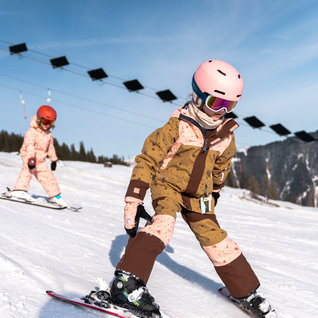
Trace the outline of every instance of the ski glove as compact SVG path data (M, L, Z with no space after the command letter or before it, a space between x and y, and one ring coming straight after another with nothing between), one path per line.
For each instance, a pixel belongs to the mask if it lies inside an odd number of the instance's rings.
M150 222L150 223L154 223L152 218L146 211L143 205L142 206L142 201L134 198L129 197L125 199L126 202L124 220L125 218L125 229L127 233L130 237L135 237L137 233L139 225L140 218L142 218Z
M30 170L34 169L35 167L35 159L33 158L29 158L28 161L28 166Z
M212 195L214 199L214 206L218 205L217 204L218 199L220 196L219 192L212 192Z
M51 162L51 171L55 171L56 169L57 164L56 161L52 161L54 162Z

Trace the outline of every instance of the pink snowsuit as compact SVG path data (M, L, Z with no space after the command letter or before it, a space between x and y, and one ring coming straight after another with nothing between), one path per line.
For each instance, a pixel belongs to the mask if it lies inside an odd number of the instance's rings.
M50 198L53 197L61 193L56 179L53 174L49 169L45 161L47 155L52 162L58 160L53 143L53 137L51 131L43 131L37 124L37 116L33 116L30 123L30 129L25 133L23 145L20 150L22 161L23 159L23 167L17 180L13 190L19 190L28 191L30 182L33 174L40 183ZM28 158L35 158L35 168L30 171L28 164Z

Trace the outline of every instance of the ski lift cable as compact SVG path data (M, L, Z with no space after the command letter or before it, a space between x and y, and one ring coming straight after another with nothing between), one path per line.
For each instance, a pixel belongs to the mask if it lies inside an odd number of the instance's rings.
M111 115L101 112L83 107L69 103L64 102L59 100L54 99L55 102L67 105L73 107L77 108L91 112L108 117L114 118L120 120L131 123L141 126L147 127L148 128L155 129L155 127L150 126L137 122L130 120L124 119L124 118ZM40 95L35 94L30 92L24 91L26 93L33 96L38 97L43 99L44 97ZM0 84L0 86L1 86L14 90L19 91L19 89L13 88L6 85Z
M45 56L50 58L54 58L53 56L40 52L33 50L29 49L29 51ZM89 70L92 69L85 66L72 62L71 64L84 69L87 70ZM113 77L119 80L123 81L127 81L128 80L111 74L108 74L109 77ZM148 86L143 86L146 88L148 88L154 91L158 91L159 90ZM178 96L177 96L179 98L183 98ZM10 43L11 45L13 44L11 43ZM9 44L8 41L7 43ZM2 41L1 39L0 41Z
M146 125L142 123L129 120L119 117L107 114L97 111L83 107L69 103L55 99L54 100L55 102L66 105L76 108L108 117L114 118L123 121L135 124L149 128L154 129L158 128L156 127ZM16 88L11 87L0 83L0 86L20 92L20 99L22 96L22 91ZM30 95L43 99L44 97L40 95L26 91L24 90L23 92ZM267 130L261 129L259 129L260 131L269 133L275 135L277 135L272 132ZM96 103L110 107L117 108L112 106L111 106L100 103L98 102L92 101L90 102ZM61 93L66 94L80 99L82 98L71 94L63 93L64 92ZM244 123L240 123L238 120L239 125L250 127L250 126ZM243 145L247 145L238 141L237 142L237 143ZM24 110L24 117L26 118L25 108ZM21 102L24 106L25 101L23 99L23 104L21 99ZM91 101L84 98L83 100L89 101ZM150 119L152 119L160 121L160 120L152 118ZM135 113L139 116L143 116L139 114ZM44 86L38 85L36 85L42 87Z
M91 102L100 104L100 105L113 108L117 110L119 110L136 115L140 117L143 117L157 121L162 122L161 120L137 113L125 110L112 106L104 104L83 98L84 99L83 100ZM63 104L75 107L89 111L107 116L119 119L121 119L121 117L117 117L112 115L110 115L97 111L83 107L74 105L75 104L68 103L58 100L54 98L54 101ZM20 97L21 95L21 90L16 88L5 85L0 83L0 86L8 88L13 90L20 91ZM151 126L145 125L139 122L138 123L136 122L123 119L125 121L126 121L140 125L151 128L156 128ZM45 98L43 96L32 93L24 90L24 93L41 98ZM82 99L82 98L74 95L68 94L71 96L76 97L80 99Z
M51 87L51 91L54 91L58 93L66 95L72 97L87 101L92 103L111 108L135 115L149 119L161 122L159 119L142 114L125 109L117 107L90 99L72 94L64 92L59 90L53 89ZM33 85L38 87L47 89L47 87L42 85L36 84L29 81L19 79L15 77L0 73L0 76L8 77L9 78L29 84Z
M47 62L38 59L34 57L30 56L26 53L22 54L19 55L21 56L29 59L35 61L51 66L51 64ZM63 70L82 76L89 78L91 78L85 74L82 74L78 72L73 70L69 67L67 68L62 68ZM110 82L109 80L106 81L100 80L104 83L108 84L127 90L126 88L121 85L115 84ZM138 91L139 94L156 99L158 99L158 97L149 95ZM70 65L75 65L82 68L89 70L90 68L77 64L76 64L72 62ZM52 56L32 50L27 50L33 52L34 52L38 54L44 55L52 58ZM108 74L110 75L107 76L111 77L124 81L128 81L126 80L121 78L113 75ZM159 89L155 89L148 86L143 86L146 88L156 91ZM5 51L10 52L7 48L1 48L0 46L0 49ZM7 42L0 39L0 41L7 43L12 45L12 43ZM183 98L185 97L175 96L181 99L185 99ZM179 105L172 101L169 103Z
M107 81L101 80L101 81L103 84L107 84L124 90L126 91L127 89L120 84L120 85L115 83L108 80ZM68 69L64 68L60 69L64 71L65 71L90 79L90 76L80 73L69 68ZM51 66L51 64L47 63L48 62L38 60L32 57L26 56L28 55L23 55L23 57L24 57L31 60L39 62L46 65ZM150 95L139 91L138 94L151 98L158 100L159 100L159 98L155 96ZM182 106L181 104L174 102L169 102L177 106ZM0 48L0 49L10 52L6 49Z
M65 92L55 89L50 88L52 89L51 90L61 94L86 101L103 106L109 107L118 110L128 113L146 118L157 121L162 122L162 121L155 118L138 113L134 112L124 109L106 104L83 97ZM41 85L28 81L24 80L8 75L1 73L0 72L0 76L8 77L9 78L29 84L42 88L48 88L45 86ZM250 127L249 125L239 119L235 119L241 126ZM275 135L277 134L273 132L265 129L261 129L259 128L260 131ZM242 117L244 117L240 114L237 114ZM1 84L0 85L4 86L5 85Z
M80 72L72 70L69 66L67 69L60 67L64 70L72 73L78 75L88 78L91 78L88 75L79 73ZM32 57L25 55L27 54L22 55L21 52L19 55L35 61L40 62L47 65L52 65L48 63L47 62L41 61L37 58ZM119 84L112 83L108 80L104 82L101 78L100 82L120 88L125 89L122 85L117 85ZM52 56L33 50L27 50L37 54L44 55L42 56L52 57ZM158 97L149 95L138 91L139 94L159 100L158 99ZM78 64L73 63L70 65L74 65L85 69L90 69L86 67ZM172 104L174 104L178 106L183 106L179 104L172 101L169 102ZM111 75L110 76L117 79L125 80L118 77ZM2 42L13 45L12 44L12 43L6 41L0 40ZM0 49L6 51L10 52L8 49L2 48L0 46ZM263 130L261 131L265 131L269 133L274 133L270 131ZM266 123L266 125L271 125L268 123ZM147 87L151 89L153 88Z

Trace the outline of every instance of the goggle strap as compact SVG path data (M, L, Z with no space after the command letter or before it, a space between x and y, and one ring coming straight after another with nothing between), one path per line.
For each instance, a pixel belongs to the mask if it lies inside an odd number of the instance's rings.
M197 96L205 102L206 98L208 97L207 94L203 93L200 89L195 81L194 76L193 74L192 85L193 90Z

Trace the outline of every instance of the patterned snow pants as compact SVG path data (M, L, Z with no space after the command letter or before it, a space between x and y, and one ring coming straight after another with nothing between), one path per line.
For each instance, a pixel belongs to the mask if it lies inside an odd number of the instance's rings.
M47 193L49 197L53 197L61 193L56 179L52 172L49 169L45 161L38 164L37 163L35 167L30 173L30 169L28 168L27 159L22 157L23 163L23 167L13 189L14 190L19 190L28 191L30 182L33 175L37 179Z
M125 253L115 269L119 270L123 270L135 275L147 283L157 256L161 253L172 238L177 212L181 211L183 218L190 228L196 237L205 253L212 262L217 273L233 297L240 298L248 295L260 285L259 281L237 244L227 236L227 232L221 229L216 218L215 214L211 213L202 214L190 211L181 206L174 200L168 198L165 198L155 203L154 208L156 212L153 224L143 227L134 238L130 238L126 247Z

